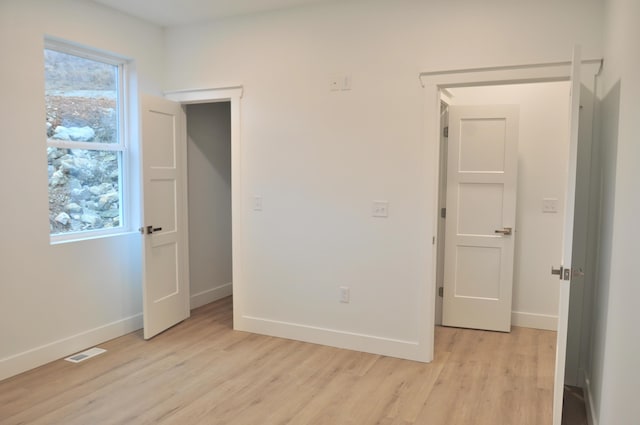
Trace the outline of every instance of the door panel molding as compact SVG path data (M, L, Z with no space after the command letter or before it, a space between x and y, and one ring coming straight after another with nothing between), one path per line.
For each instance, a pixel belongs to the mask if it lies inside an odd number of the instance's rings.
M449 110L449 131L447 173L447 216L445 236L445 255L443 325L450 326L509 332L511 328L511 315L515 238L515 234L504 229L515 229L519 124L519 105L500 105L472 106L450 105Z
M149 339L170 327L189 317L189 273L188 269L186 144L186 139L183 134L185 123L181 106L177 103L151 96L143 96L142 101L142 187L143 287L143 308L144 338ZM148 226L154 229L153 233L146 230Z

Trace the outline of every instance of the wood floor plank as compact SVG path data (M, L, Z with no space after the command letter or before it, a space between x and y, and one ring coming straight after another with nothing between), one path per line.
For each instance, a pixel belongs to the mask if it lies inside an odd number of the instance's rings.
M192 317L149 341L144 341L140 330L100 345L107 353L78 364L60 360L0 382L0 424L131 425L159 424L170 425L299 425L550 425L551 417L555 340L555 332L516 328L509 334L451 328L436 327L435 360L427 364L236 331L232 330L232 303L230 297L192 311Z

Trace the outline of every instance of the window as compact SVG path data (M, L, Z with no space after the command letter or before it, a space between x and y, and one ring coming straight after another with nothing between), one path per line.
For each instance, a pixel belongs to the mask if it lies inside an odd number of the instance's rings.
M44 53L45 74L46 126L48 169L49 219L52 241L72 239L96 235L119 232L124 229L123 205L124 167L126 160L123 101L124 61L98 53L57 42L46 41Z

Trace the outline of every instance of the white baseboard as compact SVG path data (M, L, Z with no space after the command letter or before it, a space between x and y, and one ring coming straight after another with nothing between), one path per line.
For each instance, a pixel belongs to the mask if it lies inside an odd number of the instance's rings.
M42 365L65 357L93 346L118 337L142 328L143 322L141 313L56 341L1 359L0 360L0 380L2 380Z
M418 341L411 341L399 340L363 334L341 331L330 329L247 316L242 316L238 320L234 320L234 329L243 331L318 344L381 355L424 362L429 360L429 354Z
M593 399L593 395L590 382L590 378L586 372L584 374L584 384L585 384L583 388L584 392L585 403L586 407L587 419L589 425L598 425L598 420L596 415L594 402Z
M190 300L190 308L193 309L197 308L222 298L232 295L232 283L227 283L214 288L209 289L195 294L191 295Z
M512 311L512 325L515 326L546 330L557 331L558 316L524 312Z

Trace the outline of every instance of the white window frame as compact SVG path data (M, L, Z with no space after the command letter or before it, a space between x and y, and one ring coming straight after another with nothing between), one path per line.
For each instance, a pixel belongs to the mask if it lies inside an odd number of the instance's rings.
M129 125L128 121L129 113L129 78L128 69L129 61L125 58L95 49L78 45L67 41L51 38L45 38L44 49L56 51L116 66L117 70L117 125L118 143L112 143L76 142L46 138L46 147L52 147L64 149L73 149L120 152L118 157L120 173L119 182L119 203L121 223L119 227L100 229L85 230L55 234L50 234L50 244L78 241L127 233L131 231L130 183L129 146ZM46 191L49 197L49 190Z

